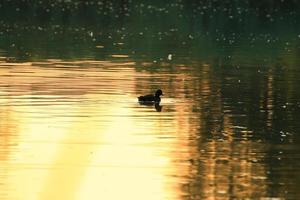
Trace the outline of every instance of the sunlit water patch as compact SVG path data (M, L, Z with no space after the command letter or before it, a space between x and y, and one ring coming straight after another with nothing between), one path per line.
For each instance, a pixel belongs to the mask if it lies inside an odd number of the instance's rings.
M1 58L0 68L0 199L152 199L248 199L257 198L294 199L299 196L297 189L299 185L299 150L298 146L299 93L296 86L299 82L299 72L279 66L230 68L223 63L204 63L196 61L189 64L172 62L158 63L137 61L124 54L113 54L110 60L69 60L53 59L14 63ZM137 101L137 96L153 92L160 87L164 93L159 109L152 105L140 105Z

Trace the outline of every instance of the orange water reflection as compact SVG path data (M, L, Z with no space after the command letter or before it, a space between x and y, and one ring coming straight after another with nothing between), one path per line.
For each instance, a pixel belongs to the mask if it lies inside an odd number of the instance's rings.
M117 199L177 199L179 195L175 192L178 187L176 183L169 180L167 176L176 173L177 168L171 165L171 149L178 145L175 139L167 139L162 142L158 139L157 134L169 133L169 127L160 126L161 120L152 120L145 122L143 115L149 113L149 108L131 109L137 104L134 96L124 94L124 85L130 92L134 91L136 74L129 65L118 65L116 69L109 63L101 63L101 68L96 68L89 64L89 69L82 70L73 65L71 69L64 69L59 66L48 68L41 68L39 63L23 63L22 68L10 64L1 69L1 112L5 119L1 121L5 126L1 126L1 142L1 165L3 169L0 182L1 191L5 191L0 199ZM160 118L162 115L151 110L153 117ZM160 145L167 146L162 153ZM135 118L129 116L141 116Z
M187 66L179 65L175 69L167 69L168 65L164 65L160 72L152 73L143 68L148 66L137 66L143 70L136 70L136 63L126 60L122 62L100 61L73 61L47 60L43 62L21 63L11 63L1 62L0 75L0 118L0 199L44 199L150 199L243 199L261 197L269 198L268 167L263 161L267 156L268 147L258 140L251 139L253 132L242 120L246 117L242 114L235 115L233 106L229 104L221 93L222 81L219 76L215 74L210 65L205 64L190 71ZM154 108L140 105L136 101L136 96L153 90L158 87L162 87L165 95L162 101L162 112L156 112ZM268 116L272 111L272 93L268 92ZM128 59L123 56L115 56L114 59ZM272 90L272 79L266 86ZM272 114L266 121L268 127L271 120Z

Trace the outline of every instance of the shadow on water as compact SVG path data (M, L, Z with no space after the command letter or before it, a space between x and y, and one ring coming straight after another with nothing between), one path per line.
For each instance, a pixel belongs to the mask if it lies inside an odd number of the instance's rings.
M137 3L126 1L107 2L102 0L85 2L81 1L63 2L57 1L40 3L30 0L22 2L5 1L0 4L0 50L8 59L27 60L36 60L40 58L70 59L77 58L106 60L111 54L124 55L159 62L170 54L183 58L189 58L201 60L229 59L233 58L248 62L252 59L243 59L250 54L263 60L267 60L278 55L298 55L300 24L299 3L291 0L281 1L277 3L270 1L262 3L253 1L237 2L233 1L227 2L193 1L194 2L178 1L162 3L158 1L141 1Z
M298 3L282 1L268 5L271 1L260 3L239 3L232 1L234 8L227 2L194 1L188 4L183 1L168 2L167 7L160 0L138 4L127 1L109 3L105 1L92 2L72 1L53 2L53 6L41 5L27 6L31 1L14 2L6 1L0 2L0 198L6 199L180 199L299 199L300 173L299 169L300 93L299 23ZM150 93L161 87L165 93L160 104L145 105L137 102L138 95Z
M163 105L162 107L159 102L157 103L158 102L153 103L155 102L139 102L140 105L151 107L156 108L154 109L158 112L161 112L162 110Z

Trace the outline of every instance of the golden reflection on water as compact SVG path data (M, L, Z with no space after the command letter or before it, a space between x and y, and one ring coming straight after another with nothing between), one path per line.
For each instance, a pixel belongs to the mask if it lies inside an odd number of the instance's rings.
M144 108L136 109L131 108L137 105L135 97L124 94L124 86L131 92L135 86L134 78L135 73L132 69L118 66L117 71L124 70L118 74L114 68L104 70L91 67L85 70L75 68L69 69L64 69L57 67L43 68L34 63L24 63L22 67L5 64L8 68L1 68L1 115L6 120L1 120L1 149L1 169L0 187L2 192L1 199L131 199L177 199L176 188L176 183L169 180L166 175L175 174L177 169L172 166L170 151L177 143L172 139L159 140L156 134L168 133L170 127L160 126L161 121L154 119L148 121L143 115L149 113L148 107L141 113ZM160 118L161 114L150 111L154 118ZM160 145L167 146L162 153ZM136 118L129 116L141 116Z
M267 170L263 161L267 147L257 141L251 139L252 131L233 119L234 114L230 106L224 104L220 90L221 81L211 70L210 65L203 65L202 71L187 72L185 66L178 66L180 73L164 71L152 74L144 71L135 71L135 62L85 61L64 61L51 59L43 62L21 63L1 63L0 74L0 118L0 192L0 199L44 199L106 199L110 200L119 199L226 199L231 198L242 199L256 197L268 197ZM162 112L156 112L154 108L140 105L136 101L136 96L150 91L159 86L163 87L164 95L162 102ZM124 55L113 57L124 59ZM272 81L268 81L268 87L271 87ZM242 134L237 141L236 134Z

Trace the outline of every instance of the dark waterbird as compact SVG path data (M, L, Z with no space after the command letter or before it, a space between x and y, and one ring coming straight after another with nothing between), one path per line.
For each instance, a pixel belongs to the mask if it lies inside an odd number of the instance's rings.
M155 95L149 94L150 95L140 96L138 97L138 101L141 103L147 104L148 103L152 104L155 103L159 103L161 100L160 96L163 95L162 91L163 90L159 89L155 92Z

